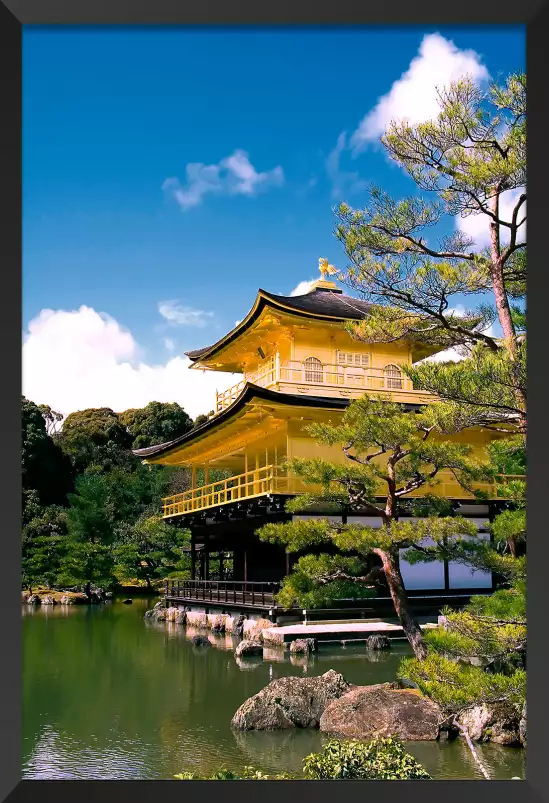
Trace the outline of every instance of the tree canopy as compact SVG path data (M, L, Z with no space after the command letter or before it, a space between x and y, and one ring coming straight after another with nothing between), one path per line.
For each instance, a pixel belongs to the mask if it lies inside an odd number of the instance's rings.
M142 408L134 409L128 409L119 415L120 422L128 431L133 439L132 448L136 449L143 448L172 440L188 432L193 426L193 421L181 406L176 403L163 403L152 401Z

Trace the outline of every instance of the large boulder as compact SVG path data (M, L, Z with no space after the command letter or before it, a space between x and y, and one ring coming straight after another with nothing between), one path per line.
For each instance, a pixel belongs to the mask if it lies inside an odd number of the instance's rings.
M389 683L357 687L329 704L322 715L320 722L321 731L340 738L349 739L370 740L376 737L395 736L403 740L417 741L436 740L439 734L439 723L443 718L440 709L434 702L411 689L399 689L396 684Z
M242 640L238 645L235 651L235 657L263 655L263 646L260 641L246 640Z
M318 727L323 711L330 702L339 698L353 688L341 675L332 669L321 676L309 678L297 677L285 677L274 680L258 693L244 702L236 712L231 723L233 728L241 730L274 730L298 727Z
M500 703L478 705L464 711L458 716L457 721L466 728L471 739L478 742L494 742L502 745L511 746L520 745L520 713L515 706L509 703L500 702Z
M305 638L301 639L297 639L291 642L290 647L290 654L303 654L308 655L313 652L317 652L317 643L316 639L312 638Z

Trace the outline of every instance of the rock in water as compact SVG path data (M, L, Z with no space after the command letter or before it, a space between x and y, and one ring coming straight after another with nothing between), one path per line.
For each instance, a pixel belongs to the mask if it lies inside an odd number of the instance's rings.
M366 648L369 650L391 650L391 645L390 641L388 637L383 635L371 635L366 640Z
M478 705L461 713L458 718L459 723L466 727L472 740L480 742L485 742L489 741L508 746L515 746L521 743L519 730L521 714L511 703L499 703Z
M526 701L523 706L521 718L519 724L519 734L520 740L524 747L526 747L527 739L527 724Z
M437 740L439 733L439 722L443 719L440 708L432 701L412 690L396 688L396 684L387 683L370 686L356 687L343 696L330 703L323 712L320 722L321 731L340 738L349 739L369 740L375 737L395 736L403 740Z
M201 647L207 647L211 646L209 640L206 636L198 635L194 635L191 640L193 645Z
M312 638L305 638L303 639L297 639L291 642L290 647L290 654L309 654L317 651L317 643L316 639Z
M42 597L41 602L42 605L52 605L52 606L57 604L56 601L53 596L49 595L45 595L47 596Z
M69 605L74 604L73 598L68 595L64 594L60 599L60 604L65 605Z
M243 656L255 656L263 654L263 645L259 641L247 640L242 640L238 645L235 651L235 657L239 658Z
M285 677L274 680L258 693L244 702L236 712L231 723L232 727L241 730L275 730L296 727L318 727L323 711L330 702L339 698L353 688L341 675L330 669L324 675L312 678L294 677Z
M165 616L163 620L173 622L179 624L185 624L186 618L186 610L182 607L172 607L165 609ZM153 612L156 616L158 612L153 609ZM154 615L153 618L157 618Z
M41 604L41 600L39 596L37 594L33 594L28 597L26 601L28 605L29 604L32 605Z
M124 601L123 599L123 604L127 604L126 605L134 603L132 599L125 599Z

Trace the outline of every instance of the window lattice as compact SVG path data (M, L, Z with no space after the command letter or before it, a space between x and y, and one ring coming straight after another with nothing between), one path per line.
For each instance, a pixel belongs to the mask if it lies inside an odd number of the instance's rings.
M367 353L354 353L338 352L338 364L343 365L369 367L370 363L370 355Z
M386 388L393 389L402 389L403 385L402 374L400 370L397 366L393 365L387 365L384 370L385 384Z
M323 366L321 361L318 358L310 357L304 360L305 374L305 382L323 382Z

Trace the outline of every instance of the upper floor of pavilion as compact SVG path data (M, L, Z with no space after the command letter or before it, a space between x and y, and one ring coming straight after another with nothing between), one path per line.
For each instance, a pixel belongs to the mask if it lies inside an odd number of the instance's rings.
M236 400L248 383L284 393L329 397L357 398L367 392L373 394L389 394L396 400L409 403L427 403L433 398L430 394L415 390L402 368L437 352L440 348L409 340L371 344L356 339L349 332L345 324L366 318L372 306L366 301L344 294L333 281L326 281L326 273L332 271L326 260L320 260L321 277L306 294L293 296L276 295L260 289L251 310L233 329L212 345L186 353L192 363L191 368L241 374L243 379L223 392L216 394L215 413L221 412Z

